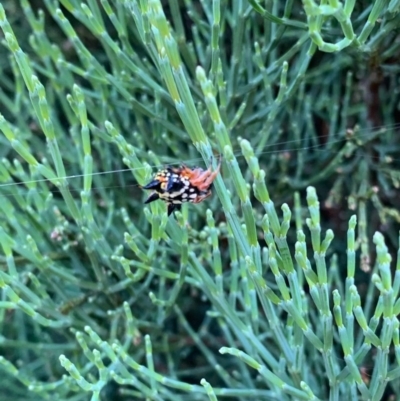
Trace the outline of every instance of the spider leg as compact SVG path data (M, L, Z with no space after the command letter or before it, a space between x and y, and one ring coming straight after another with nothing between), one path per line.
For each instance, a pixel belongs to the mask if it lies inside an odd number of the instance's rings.
M196 204L199 203L200 203L212 195L212 191L210 190L208 190L207 193L199 195L194 199L192 203Z
M219 167L217 170L208 175L208 177L206 177L204 182L203 182L202 186L207 187L211 185L217 176L219 172Z
M212 167L211 166L205 171L192 178L191 177L191 181L192 185L196 186L201 190L205 190L210 186L217 176L219 174L221 166L221 159L220 157L218 165L215 171L212 171Z

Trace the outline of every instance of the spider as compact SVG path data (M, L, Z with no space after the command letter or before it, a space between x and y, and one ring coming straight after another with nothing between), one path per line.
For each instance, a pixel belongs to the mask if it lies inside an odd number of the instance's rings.
M190 168L183 164L177 168L169 166L157 172L152 181L142 188L153 191L146 200L145 205L156 200L160 199L167 203L167 208L168 216L175 210L180 210L183 202L200 203L212 194L211 187L220 170L221 164L221 159L220 159L216 170L213 172L211 166L206 170L199 167Z

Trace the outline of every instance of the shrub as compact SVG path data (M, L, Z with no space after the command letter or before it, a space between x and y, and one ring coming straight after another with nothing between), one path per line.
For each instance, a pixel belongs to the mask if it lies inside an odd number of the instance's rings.
M391 262L398 247L399 142L396 137L399 99L399 1L268 1L86 0L2 1L0 5L0 25L4 34L1 86L0 244L4 255L0 257L0 366L4 373L0 389L0 400L218 400L369 400L400 399L400 360L399 321L400 257L394 270ZM224 165L214 184L214 196L197 205L190 204L168 217L162 200L145 205L142 187L163 164L215 165L220 154Z

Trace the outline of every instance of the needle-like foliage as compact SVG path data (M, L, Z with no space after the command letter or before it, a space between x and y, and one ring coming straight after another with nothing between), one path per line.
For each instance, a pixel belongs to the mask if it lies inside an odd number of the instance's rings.
M400 63L400 0L208 0L0 0L0 27L4 37L0 51L0 335L0 401L55 400L59 401L204 400L265 400L378 401L400 399L400 274L399 227L400 143L398 139ZM213 184L213 196L198 205L188 204L168 218L166 205L160 200L144 206L145 192L141 189L163 165L216 166L221 155L223 168Z

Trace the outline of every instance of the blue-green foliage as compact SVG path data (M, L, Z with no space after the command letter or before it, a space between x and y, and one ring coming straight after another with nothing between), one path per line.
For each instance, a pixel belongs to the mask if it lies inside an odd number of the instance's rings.
M301 1L222 0L202 1L178 0L0 0L0 26L5 37L0 52L0 246L0 292L0 401L37 400L77 401L84 400L324 400L400 400L400 354L399 325L400 258L395 266L399 224L400 142L397 138L399 111L400 0L305 0ZM140 189L163 164L216 167L218 154L223 158L223 170L214 183L214 196L199 204L186 206L169 218L161 200L144 206L145 193Z

